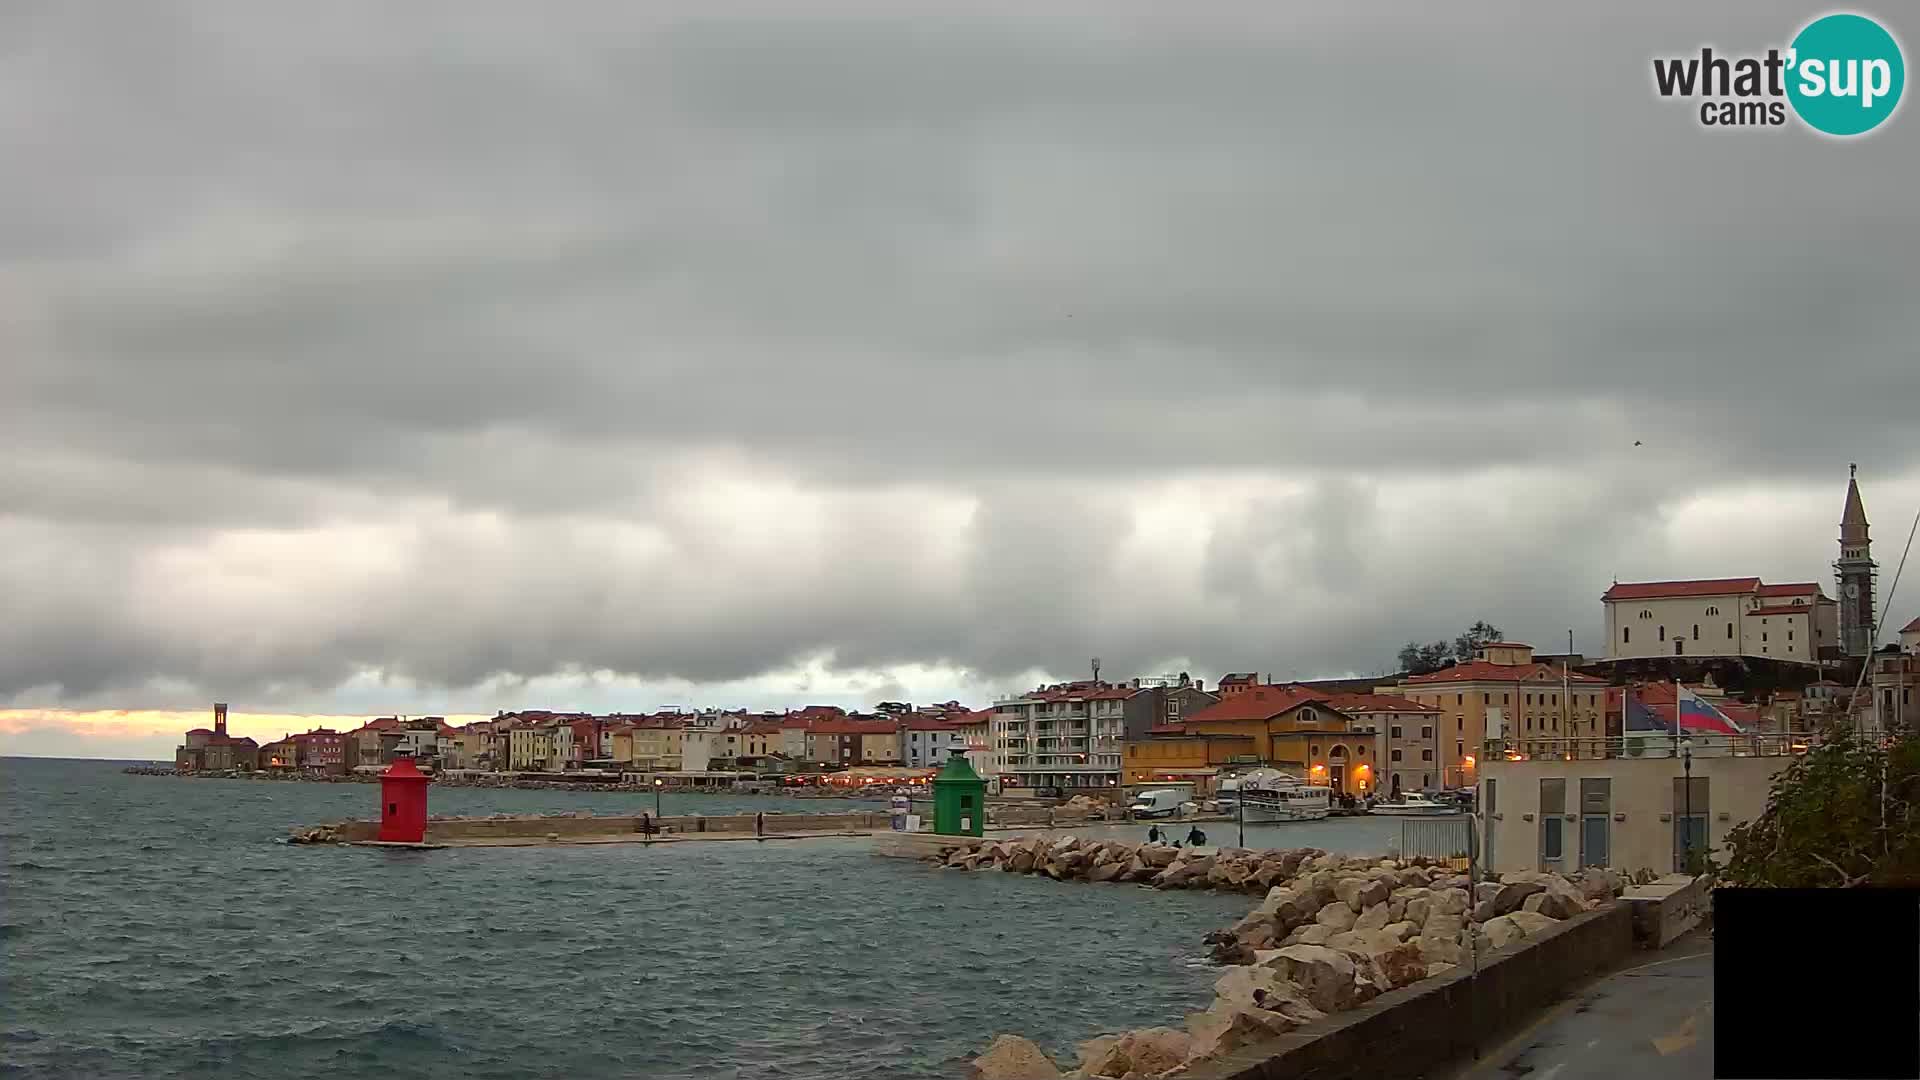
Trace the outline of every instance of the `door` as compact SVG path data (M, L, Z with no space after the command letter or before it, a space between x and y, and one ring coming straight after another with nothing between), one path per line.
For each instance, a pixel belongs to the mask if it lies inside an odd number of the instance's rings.
M1607 867L1609 859L1609 820L1605 814L1590 814L1582 817L1581 862L1583 866Z

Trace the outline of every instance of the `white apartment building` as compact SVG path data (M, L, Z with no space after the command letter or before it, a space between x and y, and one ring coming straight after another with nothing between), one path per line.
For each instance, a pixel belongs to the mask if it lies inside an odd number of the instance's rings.
M1100 682L1079 682L1042 687L1026 695L995 702L989 727L991 768L1004 788L1119 788L1125 724L1124 705L1139 690Z
M1608 642L1607 659L1618 660L1663 657L1752 657L1812 664L1840 646L1838 607L1815 583L1768 585L1754 577L1614 584L1602 597L1605 606Z

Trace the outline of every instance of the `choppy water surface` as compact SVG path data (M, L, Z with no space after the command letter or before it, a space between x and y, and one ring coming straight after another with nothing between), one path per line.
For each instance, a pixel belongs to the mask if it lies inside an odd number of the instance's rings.
M996 1031L1020 1030L1059 1052L1102 1030L1173 1021L1208 998L1215 972L1199 962L1199 936L1243 914L1248 898L1079 884L1001 873L956 873L871 855L866 839L424 851L292 847L278 842L290 826L372 814L374 786L204 781L122 775L116 763L0 759L0 942L0 1070L11 1076L164 1077L953 1077ZM650 810L652 795L443 788L431 793L435 813ZM666 812L849 808L854 804L667 795ZM1285 827L1274 843L1379 847L1347 821Z

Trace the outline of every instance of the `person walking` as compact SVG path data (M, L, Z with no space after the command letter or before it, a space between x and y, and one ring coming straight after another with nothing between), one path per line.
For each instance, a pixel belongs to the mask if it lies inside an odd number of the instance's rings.
M1157 825L1151 826L1147 835L1147 840L1149 844L1158 844L1161 840L1161 834Z
M764 812L756 812L756 836L764 835Z
M1206 837L1196 824L1191 828L1187 838L1187 843L1190 848L1196 848L1205 846L1206 842Z

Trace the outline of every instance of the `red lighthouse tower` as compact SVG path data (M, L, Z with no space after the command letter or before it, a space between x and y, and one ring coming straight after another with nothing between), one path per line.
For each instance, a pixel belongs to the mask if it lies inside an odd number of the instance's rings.
M386 772L381 775L381 792L382 814L377 839L382 842L423 843L428 819L427 806L427 787L431 778L418 770L410 756L402 756L395 759Z

